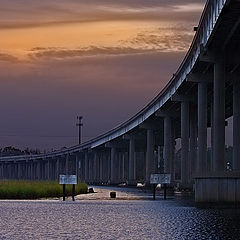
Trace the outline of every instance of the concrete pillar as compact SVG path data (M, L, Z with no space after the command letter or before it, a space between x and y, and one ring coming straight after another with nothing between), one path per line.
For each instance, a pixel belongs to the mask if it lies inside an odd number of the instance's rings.
M190 150L189 154L190 166L190 170L189 174L190 182L193 182L193 174L194 176L196 172L197 158L197 115L196 117L197 113L196 108L195 106L191 106L190 123Z
M189 170L188 172L189 166L189 102L185 101L182 101L181 104L181 181L184 186L188 185L189 181L189 174L188 176Z
M102 183L103 181L103 155L101 152L99 160L99 182Z
M76 154L75 157L75 174L77 177L78 180L80 176L79 175L79 170L78 172L79 168L80 158L79 154Z
M116 184L117 182L117 176L118 178L117 174L119 169L118 167L116 155L116 149L115 147L111 147L111 174L110 179L111 183Z
M214 123L213 144L213 171L216 172L223 172L225 169L225 156L224 158L225 152L225 74L224 63L220 61L214 64L214 93L213 91L214 99L214 120L213 118Z
M48 158L47 163L47 180L50 180L50 161Z
M153 130L151 129L147 129L147 144L146 161L146 180L145 178L146 183L149 183L150 181L150 174L155 172L153 171L155 170L153 166L154 166L153 151L154 143L154 139Z
M175 151L176 153L175 144L176 144L175 139L175 135L173 133L173 126L172 128L172 161L171 176L171 181L174 182L175 182L175 161L176 163L175 154L176 156Z
M3 167L3 163L0 163L0 178L2 181L3 177L3 173L2 169Z
M130 137L129 144L129 175L128 184L133 185L131 184L136 184L136 165L135 148L135 141L133 137Z
M69 154L67 154L65 160L65 171L68 176L69 173Z
M167 116L168 117L164 117L164 147L163 151L164 167L164 173L171 173L172 167L172 139L171 118Z
M214 134L214 119L213 121L214 117L214 110L213 112L214 105L212 100L211 107L211 162L209 166L208 165L208 170L210 173L213 169L213 143L214 141L213 142L214 136L213 138Z
M37 162L37 179L40 180L41 178L41 162L39 159Z
M97 170L98 172L97 166L97 162L98 156L96 155L98 155L96 151L94 152L93 163L93 182L96 183L97 181Z
M30 165L29 161L26 161L26 179L29 180L30 180Z
M91 182L92 184L93 180L93 160L92 153L89 157L89 182Z
M198 141L197 162L197 174L203 175L207 173L207 84L202 82L201 82L199 83L198 84Z
M110 153L106 155L106 157L107 169L108 169L106 173L108 183L109 182L111 181L111 150Z
M30 165L31 165L31 180L34 180L34 174L35 176L34 171L34 162L32 161Z
M121 160L122 162L122 174L121 172L122 177L122 181L126 182L124 181L126 181L125 170L126 166L125 162L126 154L127 153L123 152Z
M84 178L83 175L84 177L83 168L83 159L81 154L79 153L78 157L77 170L79 182L80 180L82 182Z
M59 179L60 171L60 161L58 156L56 160L55 174L55 180L58 180Z
M235 170L240 170L240 86L239 79L234 79L233 86L233 158L232 169Z
M85 182L88 182L89 180L89 165L88 152L85 152L84 155L84 161L85 165L84 163L85 167Z

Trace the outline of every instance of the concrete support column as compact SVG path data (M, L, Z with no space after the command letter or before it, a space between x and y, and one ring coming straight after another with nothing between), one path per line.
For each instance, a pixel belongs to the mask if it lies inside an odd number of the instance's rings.
M35 174L35 167L34 169L35 165L33 161L31 163L31 180L34 180Z
M203 175L206 174L207 170L207 84L199 81L198 86L198 141L197 162L197 174Z
M186 186L189 182L189 170L188 172L189 166L189 102L186 101L182 101L181 104L181 180L182 184Z
M111 147L111 175L110 179L111 183L116 184L117 182L118 175L117 177L117 175L119 170L119 166L117 162L116 152L116 148L115 147Z
M176 160L175 157L176 153L175 155L176 150L175 147L176 144L175 139L175 135L173 133L173 127L172 129L172 162L171 177L171 181L174 182L175 182L175 164Z
M96 183L97 181L97 170L98 172L97 165L98 155L96 151L94 152L93 163L93 182Z
M79 170L80 157L77 153L75 156L75 174L77 177L78 180L80 178L79 173L78 169Z
M47 160L47 180L50 180L50 160Z
M126 164L125 163L126 153L124 152L123 151L121 159L122 163L122 171L121 175L122 177L121 178L124 183L126 179L125 172Z
M103 181L103 154L101 154L99 160L99 182L102 183Z
M98 184L100 181L100 155L98 152L96 162L96 180Z
M41 162L39 159L37 162L37 179L40 180L41 178Z
M232 169L235 170L240 170L240 86L239 79L234 79L233 86L233 160Z
M147 129L147 144L146 161L146 173L145 180L147 184L150 182L150 174L155 172L153 171L155 170L153 166L154 166L153 151L154 143L154 139L153 130L151 129Z
M224 63L220 61L214 64L214 93L213 91L214 99L214 120L213 118L214 123L213 144L213 171L216 172L223 172L225 169L225 156L224 158L225 152L225 74Z
M92 153L89 158L89 182L91 182L92 184L93 180L93 162Z
M65 164L65 171L68 176L69 172L69 154L66 155Z
M164 147L163 151L164 167L164 173L171 173L172 167L172 135L171 122L171 118L167 116L168 117L164 117Z
M130 137L129 144L129 175L128 184L132 185L135 184L136 184L136 164L135 145L135 141L133 137ZM124 157L124 155L122 156ZM124 162L124 158L123 159Z
M213 144L214 140L213 142L214 130L214 119L213 121L214 117L214 113L213 109L214 105L212 100L211 107L211 162L209 166L208 167L209 172L211 172L213 169Z
M191 106L190 123L190 150L189 154L190 166L190 171L189 175L190 179L190 182L193 182L193 174L194 176L196 172L197 158L197 115L196 117L197 113L196 108L195 106Z
M26 179L29 180L30 180L30 163L28 160L26 163Z
M3 170L2 172L3 164L4 163L0 163L0 178L2 181L3 177L3 173L2 175Z
M84 163L85 167L85 182L88 182L89 180L89 163L88 154L86 151L84 154L84 161L85 165Z
M59 179L60 171L60 163L59 156L56 160L56 166L55 170L56 168L55 173L55 180L58 180Z

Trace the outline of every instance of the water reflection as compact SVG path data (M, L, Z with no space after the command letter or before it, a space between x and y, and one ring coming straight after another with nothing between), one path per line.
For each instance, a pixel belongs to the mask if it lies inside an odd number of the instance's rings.
M160 200L156 201L146 200L115 200L111 201L101 200L83 200L74 202L68 201L64 203L58 200L46 201L0 201L0 239L125 239L229 239L239 239L240 229L240 214L239 210L229 209L200 209L195 207L192 199L179 196L177 198L173 197L166 201Z

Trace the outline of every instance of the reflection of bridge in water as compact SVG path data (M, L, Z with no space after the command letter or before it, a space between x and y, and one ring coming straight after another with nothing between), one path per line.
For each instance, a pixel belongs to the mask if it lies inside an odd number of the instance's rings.
M130 184L136 184L136 179L141 178L148 184L151 173L159 171L156 160L163 148L164 172L172 174L172 184L175 183L176 162L175 139L181 139L181 187L191 187L195 180L196 201L201 202L214 201L240 202L240 56L240 0L208 0L204 10L192 44L185 58L179 68L165 88L141 111L129 120L112 130L88 142L59 151L40 155L30 156L4 157L0 160L1 168L0 174L1 178L26 179L57 179L60 173L73 173L77 171L81 180L94 183L107 182L114 184L126 181ZM225 146L225 120L233 115L233 157L232 172L227 171L224 154ZM207 162L207 128L211 128L211 162Z

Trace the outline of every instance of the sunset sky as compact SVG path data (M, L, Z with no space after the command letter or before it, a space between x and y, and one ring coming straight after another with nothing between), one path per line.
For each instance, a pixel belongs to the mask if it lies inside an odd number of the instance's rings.
M49 150L77 144L76 115L82 115L84 124L83 135L83 140L87 140L104 132L123 122L143 108L165 85L177 69L191 42L194 34L193 27L197 25L206 0L69 0L0 0L0 99L1 116L0 121L0 147L11 145L22 148L29 147Z

